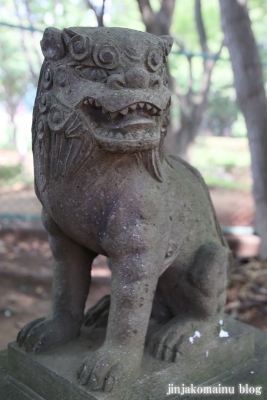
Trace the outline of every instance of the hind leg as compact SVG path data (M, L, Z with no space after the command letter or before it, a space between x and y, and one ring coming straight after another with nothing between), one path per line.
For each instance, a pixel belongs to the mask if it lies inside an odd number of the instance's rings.
M195 256L193 263L188 267L183 269L176 261L166 270L159 280L152 313L152 317L159 320L161 315L170 313L171 319L152 334L148 334L147 341L150 351L156 358L174 362L183 354L192 349L196 350L197 346L202 346L213 339L219 327L219 322L222 317L223 309L226 298L227 272L229 265L229 250L222 246L214 243L210 243L200 247ZM157 310L157 303L161 306Z
M96 304L86 311L83 322L85 326L106 327L108 323L108 319L110 306L110 294L103 296Z

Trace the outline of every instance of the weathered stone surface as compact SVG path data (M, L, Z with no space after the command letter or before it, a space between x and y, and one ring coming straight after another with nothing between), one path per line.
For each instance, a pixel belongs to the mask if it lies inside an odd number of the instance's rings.
M227 327L229 338L218 338L202 347L197 346L194 352L195 343L191 343L192 351L182 359L179 364L163 362L154 358L145 351L139 375L131 385L123 387L106 394L95 391L89 391L87 387L79 385L75 379L76 371L86 351L89 355L103 344L105 333L105 329L92 330L88 328L83 328L81 336L68 344L42 355L33 355L20 349L16 343L9 344L9 373L12 378L9 382L18 387L18 389L28 394L30 389L46 400L54 399L76 400L98 400L102 399L109 400L113 399L120 400L141 400L145 399L162 400L174 397L166 395L168 391L168 385L172 382L175 386L190 385L200 385L212 379L211 384L219 382L221 377L225 378L237 372L246 365L251 365L255 363L254 356L254 344L255 330L250 327L228 318Z
M90 270L94 258L99 254L108 256L112 272L111 296L106 308L100 305L94 323L107 323L106 337L102 346L93 352L87 351L69 367L74 380L79 377L79 393L90 389L100 393L120 392L133 383L139 373L145 345L149 353L159 362L166 362L171 369L181 365L194 354L193 349L203 348L217 337L224 307L230 252L223 238L203 179L195 169L179 158L166 156L162 150L169 118L170 94L167 84L166 60L172 45L172 38L168 36L157 37L146 33L120 28L77 28L60 30L50 28L46 30L41 45L45 59L41 71L34 110L32 129L36 193L43 206L43 223L48 233L54 260L54 285L52 307L48 315L26 325L19 334L17 343L27 351L37 354L48 351L77 337L84 319L84 307L90 286ZM86 316L86 323L92 323L92 309ZM36 356L29 356L33 363ZM190 341L196 339L193 348Z

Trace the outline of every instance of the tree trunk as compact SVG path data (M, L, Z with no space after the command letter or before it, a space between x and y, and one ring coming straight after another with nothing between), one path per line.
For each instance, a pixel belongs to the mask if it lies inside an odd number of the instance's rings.
M142 16L142 19L146 27L146 31L157 36L166 35L170 35L170 28L172 21L173 14L175 6L175 0L165 0L161 1L161 5L160 10L156 13L154 13L149 0L137 0L140 12Z
M194 80L191 58L188 56L188 65L190 73L187 93L180 93L180 89L169 73L169 85L171 90L175 92L179 102L180 119L179 128L175 130L171 122L168 130L168 134L165 141L165 151L187 158L188 156L187 152L190 144L192 144L199 131L204 112L207 106L207 102L211 81L211 75L216 62L216 59L203 59L203 71L201 79L201 86L199 92L193 92L192 88ZM155 14L149 0L137 0L144 24L145 24L147 32L157 35L169 35L175 4L175 0L160 0L160 10ZM201 0L195 0L195 21L200 44L202 51L206 53L210 53L208 45L206 32L202 14L201 4ZM217 54L219 54L222 48L220 48Z
M262 242L261 247L261 259L267 259L267 102L263 78L262 68L258 50L252 30L246 3L244 0L220 0L221 14L222 25L233 68L235 84L238 102L245 119L246 123L251 154L253 183L253 191L256 210L256 228Z
M105 0L102 0L102 4L101 6L97 5L94 4L94 1L90 0L85 0L85 3L88 8L93 10L95 14L97 21L98 27L104 27L104 22L105 4Z

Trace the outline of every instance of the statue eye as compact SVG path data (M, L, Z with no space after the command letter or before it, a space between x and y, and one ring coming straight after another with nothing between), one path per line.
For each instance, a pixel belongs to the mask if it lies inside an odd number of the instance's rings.
M75 70L82 78L97 82L106 82L106 81L108 77L108 73L103 69L92 67L83 67L79 66L75 68Z
M106 71L101 69L93 69L90 74L91 78L93 81L104 82L108 76L108 75Z
M148 54L147 60L147 64L150 71L154 71L155 72L159 70L163 64L163 54L161 50L162 49L151 49Z

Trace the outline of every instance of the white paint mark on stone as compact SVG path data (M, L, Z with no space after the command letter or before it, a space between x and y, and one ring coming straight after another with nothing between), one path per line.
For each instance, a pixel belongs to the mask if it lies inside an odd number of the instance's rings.
M209 351L207 349L206 353L206 357L210 356L209 355Z
M229 337L229 333L225 331L222 329L221 330L219 334L219 337L223 338L224 337Z
M189 336L189 341L193 344L194 343L194 339L197 337L200 338L201 336L200 332L199 331L195 331L195 332L194 336L190 337Z

